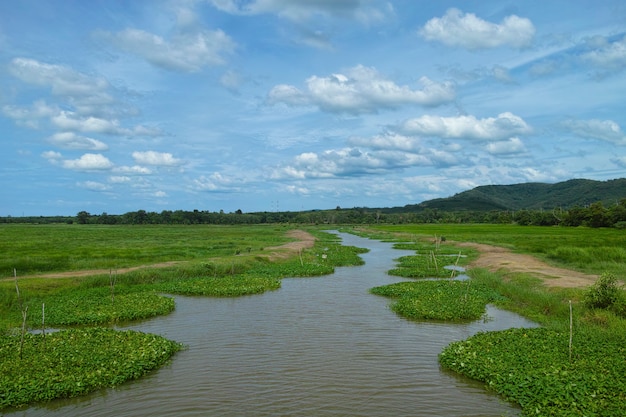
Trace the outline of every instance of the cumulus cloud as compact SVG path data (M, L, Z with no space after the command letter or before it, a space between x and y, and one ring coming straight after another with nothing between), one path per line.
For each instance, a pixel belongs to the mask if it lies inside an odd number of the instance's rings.
M239 190L239 187L235 185L235 181L231 178L225 176L218 172L214 172L214 173L208 176L201 176L194 180L194 186L197 190L204 191L235 191Z
M466 139L480 141L497 141L507 139L517 135L527 134L531 132L531 127L520 117L508 112L499 114L496 118L492 117L479 119L474 116L468 116L446 117L427 115L405 121L399 128L405 134L427 137L438 137L443 138Z
M104 143L96 139L91 138L78 135L72 132L62 132L52 135L48 140L49 142L61 148L68 149L77 149L99 151L103 151L108 150L108 146Z
M177 33L169 40L157 35L138 29L127 29L116 33L104 32L98 32L98 36L109 41L112 45L124 51L140 57L152 64L167 70L189 72L199 72L205 67L225 64L223 55L233 52L236 44L227 34L220 30L213 31L203 30L192 32Z
M283 167L274 172L273 177L278 178L302 179L309 178L330 178L365 175L379 173L393 169L404 168L412 166L427 166L432 165L432 161L427 157L419 154L389 149L365 151L355 147L322 151L318 153L308 152L296 156L290 164Z
M83 155L79 159L71 160L65 160L61 163L63 167L69 169L82 171L101 170L107 170L113 168L113 163L107 158L100 154L96 154L88 153Z
M426 77L420 78L421 89L414 89L405 85L401 86L383 77L376 69L360 65L350 69L344 74L335 74L325 77L313 76L306 80L307 89L305 93L296 87L288 85L277 85L268 93L268 100L270 104L282 103L293 106L306 105L314 105L325 111L332 112L359 114L364 113L373 113L383 108L396 108L403 105L411 104L427 106L437 106L454 100L455 92L453 84L448 82L442 83L435 82Z
M563 126L574 134L584 138L597 139L613 143L617 145L626 145L626 135L618 124L611 120L601 120L597 119L581 120L576 120L572 119L563 122Z
M501 141L489 143L486 147L487 152L493 155L509 155L523 153L526 151L525 147L523 143L518 137L513 137L505 141Z
M511 15L506 17L498 24L483 20L472 13L464 13L457 9L453 8L448 10L444 16L431 19L419 30L419 34L427 40L432 41L437 41L449 46L457 46L473 50L506 46L517 48L529 47L532 42L535 32L535 28L529 19Z
M152 151L146 151L144 152L133 152L132 155L136 162L140 164L159 166L178 166L183 163L180 159L174 158L171 153L164 153Z

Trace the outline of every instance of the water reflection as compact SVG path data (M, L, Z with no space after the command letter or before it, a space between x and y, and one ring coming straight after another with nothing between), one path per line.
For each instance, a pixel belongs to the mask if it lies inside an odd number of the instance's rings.
M451 341L464 339L479 331L534 325L516 315L489 307L489 319L462 325L411 322L398 317L388 309L389 299L369 294L370 288L403 280L385 273L394 266L393 259L414 252L391 249L392 244L341 234L345 244L369 248L370 252L363 255L365 266L338 269L334 275L325 277L285 279L280 290L260 295L230 299L176 297L177 309L171 315L126 327L158 334L185 343L189 348L177 354L170 364L140 380L82 398L57 401L15 413L24 416L197 416L216 415L239 416L470 416L518 415L518 410L485 391L483 385L440 371L436 355Z

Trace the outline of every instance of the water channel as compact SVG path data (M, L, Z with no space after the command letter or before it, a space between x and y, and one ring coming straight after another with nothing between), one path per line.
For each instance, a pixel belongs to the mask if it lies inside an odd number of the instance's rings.
M421 323L404 320L389 310L389 299L369 294L368 289L402 280L385 273L394 266L393 259L414 252L391 249L391 244L340 233L344 244L369 248L370 252L362 255L365 266L338 268L335 274L325 277L284 279L280 290L254 296L235 298L176 297L176 311L169 315L126 327L132 329L159 334L185 344L189 348L173 356L171 363L139 380L79 398L55 401L10 413L11 416L89 416L93 417L186 416L517 416L520 411L484 389L481 384L441 371L436 356L450 342L467 338L479 331L519 327L533 327L532 323L516 315L492 308L487 312L491 319L465 324Z

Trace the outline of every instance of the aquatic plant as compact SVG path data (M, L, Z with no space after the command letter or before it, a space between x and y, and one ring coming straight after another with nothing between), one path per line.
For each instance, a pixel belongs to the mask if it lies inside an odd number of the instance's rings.
M28 334L25 341L23 357L19 357L18 350L19 338L14 336L0 336L0 409L8 407L17 407L35 402L81 395L106 387L113 387L131 379L136 379L165 363L174 353L182 349L181 345L160 336L133 331L118 331L100 328L86 328L59 331L45 336Z
M132 292L118 293L112 302L109 289L105 287L100 288L78 289L70 291L64 291L54 296L48 297L42 300L35 299L30 303L39 307L43 301L46 305L45 316L46 325L56 327L76 325L97 325L132 321L167 314L174 310L175 303L173 298L160 295L153 292ZM36 327L37 323L41 323L43 312L39 309L32 308L29 318L32 327Z
M435 281L403 282L374 288L370 290L373 294L381 295L398 299L389 307L400 316L415 320L462 321L469 321L478 319L485 314L487 304L500 298L497 293L484 286L474 284L469 281L439 280Z
M439 354L439 361L443 367L484 382L488 388L500 394L505 398L521 405L524 415L557 416L620 416L626 408L626 360L626 349L621 335L616 335L611 332L595 329L578 330L573 336L574 355L571 361L568 354L568 332L545 328L511 329L503 331L480 333L465 340L450 344Z

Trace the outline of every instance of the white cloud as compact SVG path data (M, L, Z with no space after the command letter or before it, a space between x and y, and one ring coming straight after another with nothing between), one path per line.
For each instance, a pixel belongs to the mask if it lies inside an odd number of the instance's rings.
M419 149L420 142L417 138L389 132L381 135L377 135L371 138L366 138L354 137L349 139L349 144L360 146L366 146L375 149L392 149L410 151Z
M109 180L110 183L118 184L130 182L131 180L131 178L127 176L110 176L108 180Z
M292 106L300 106L312 104L310 98L296 87L289 85L281 84L272 88L268 95L268 101L270 104L283 103Z
M458 46L472 50L497 47L506 45L518 48L529 47L536 32L531 20L513 15L505 17L500 24L488 22L479 18L473 13L464 13L457 9L453 8L448 10L443 17L430 19L419 31L420 35L430 41L438 41L449 46Z
M119 121L115 119L110 120L93 116L83 117L71 111L62 111L51 118L52 123L60 129L67 131L76 131L90 133L96 133L127 136L158 136L164 134L158 129L139 125L132 128L125 128L121 126Z
M523 135L531 132L530 126L520 117L508 112L499 114L495 119L493 117L481 119L471 116L444 117L427 115L417 118L407 120L400 126L400 130L406 134L428 137L467 139L481 141L496 141L510 138L516 135Z
M513 137L505 141L501 141L489 143L486 147L487 152L494 155L509 155L523 153L526 151L525 147L523 143L518 137Z
M416 166L429 166L433 163L427 156L415 153L392 150L386 150L364 151L358 148L342 148L344 149L328 150L318 153L309 152L301 154L295 157L291 164L283 167L274 172L273 178L282 178L301 179L308 178L328 178L365 175L379 173L394 169Z
M152 151L146 151L144 152L133 152L132 156L138 164L142 164L160 166L178 166L183 163L180 159L174 158L171 153L164 153Z
M52 135L48 140L49 142L59 147L66 149L78 149L98 151L103 151L108 150L108 146L104 143L98 140L91 138L78 135L72 132L62 132Z
M598 36L586 43L597 47L593 50L583 54L580 58L604 70L613 70L626 68L626 36L613 42L611 42L602 37Z
M563 122L564 127L573 133L583 138L598 139L616 144L617 145L626 145L626 134L622 131L620 126L615 122L611 120L601 120L597 119L583 120L572 120L574 119Z
M16 121L20 125L35 129L39 128L39 120L41 119L50 117L59 112L59 109L55 106L48 105L44 100L38 100L33 103L31 107L22 107L11 105L6 105L2 107L3 113L8 117Z
M92 191L106 191L112 189L109 185L98 182L92 181L84 181L86 182L81 182L77 183L77 185L83 188L85 188Z
M64 96L90 96L99 95L105 98L109 98L108 94L104 91L110 88L109 84L104 78L92 77L75 71L65 66L42 63L33 59L23 58L14 58L9 65L9 70L12 75L21 80L30 84L45 86L50 87L53 94Z
M122 174L128 174L147 175L152 174L152 170L149 169L149 168L136 165L132 166L122 166L116 167L113 169L113 173L114 172Z
M58 152L52 151L46 151L41 154L42 158L48 159L51 163L56 163L57 161L62 159L62 154Z
M79 159L71 160L64 160L62 164L63 167L68 169L84 171L97 170L107 170L113 168L113 163L109 159L104 156L100 154L94 154L89 153L82 155Z
M215 172L208 177L203 175L198 178L194 180L194 185L195 189L202 191L236 191L240 188L234 184L236 183L233 178L227 177L217 172Z
M283 103L291 106L314 104L322 110L330 112L342 112L355 114L366 113L373 113L382 108L396 108L403 105L412 104L427 106L437 106L454 100L455 93L453 84L448 82L442 83L435 82L426 77L420 78L421 89L412 89L407 85L400 86L382 76L376 69L359 65L350 69L345 74L335 74L325 77L313 76L306 80L307 91L303 92L293 86L287 85L278 85L271 90L268 96L268 100L270 104Z
M139 56L154 65L168 70L188 72L199 72L205 67L225 64L224 54L232 53L235 47L235 42L226 34L220 30L213 31L203 30L192 32L183 32L173 35L171 39L165 39L160 36L139 29L127 29L116 33L98 32L98 36L109 41L118 48L126 52Z

